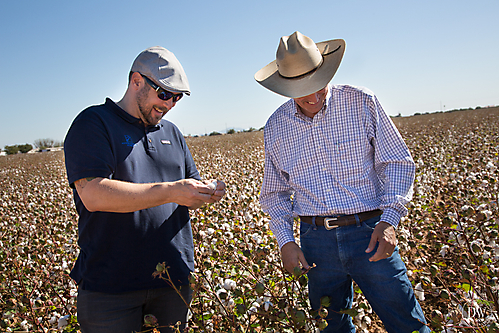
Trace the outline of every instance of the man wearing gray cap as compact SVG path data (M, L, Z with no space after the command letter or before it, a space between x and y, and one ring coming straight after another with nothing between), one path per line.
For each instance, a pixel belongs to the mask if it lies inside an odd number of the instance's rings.
M260 199L262 207L271 217L270 226L278 241L284 268L292 273L296 266L308 274L309 282L309 297L313 308L319 310L322 297L328 296L331 301L328 307L327 326L323 332L356 332L351 317L343 311L352 307L353 295L352 279L356 282L371 305L383 322L388 332L398 333L429 332L421 307L416 299L398 250L395 230L400 220L407 212L405 204L411 199L415 168L412 158L401 136L373 93L367 89L345 85L329 85L341 62L346 45L344 40L339 39L316 43L308 37L296 32L291 35L282 37L276 55L276 59L255 74L256 81L273 92L291 98L273 113L265 125L265 167ZM293 231L294 217L300 218L300 246L295 242ZM309 263L314 263L317 267L311 268Z
M68 181L73 190L75 203L79 216L79 239L80 253L70 275L78 285L77 317L83 333L126 332L138 331L142 329L144 315L152 314L157 320L162 332L174 332L168 326L181 322L181 329L186 326L187 304L192 296L188 283L188 275L194 268L194 255L192 234L188 209L196 209L204 204L218 202L225 193L225 184L219 180L216 186L209 186L213 180L202 181L182 134L176 126L162 118L185 94L190 95L189 85L185 72L174 54L162 47L151 47L139 54L135 60L130 71L128 87L122 99L116 103L108 98L103 105L92 106L82 111L74 120L67 134L64 146ZM181 297L164 280L152 277L158 263L164 263L173 283L180 291Z

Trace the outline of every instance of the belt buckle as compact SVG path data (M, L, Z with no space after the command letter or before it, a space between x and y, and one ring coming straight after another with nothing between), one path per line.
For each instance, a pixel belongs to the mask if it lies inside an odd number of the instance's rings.
M329 222L333 222L338 220L338 218L336 217L325 217L324 220L324 227L328 230L334 229L340 226L337 225L329 225Z

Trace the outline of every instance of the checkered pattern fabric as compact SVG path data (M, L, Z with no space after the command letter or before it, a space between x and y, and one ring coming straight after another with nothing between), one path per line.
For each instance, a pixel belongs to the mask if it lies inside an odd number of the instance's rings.
M299 112L293 99L286 102L273 113L267 122L264 133L265 145L265 168L260 200L263 210L271 216L270 226L281 248L287 242L294 241L293 232L293 218L298 215L309 216L324 216L350 214L377 209L383 210L381 220L397 226L401 217L407 214L405 206L412 197L412 188L415 172L415 166L409 151L396 127L384 111L374 94L368 89L344 85L333 85L329 87L325 107L312 120Z

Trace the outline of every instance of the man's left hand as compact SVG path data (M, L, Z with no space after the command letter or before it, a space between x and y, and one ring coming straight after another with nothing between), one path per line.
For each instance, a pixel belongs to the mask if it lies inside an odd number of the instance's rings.
M225 194L226 192L226 185L223 181L219 180L212 180L208 181L205 181L206 185L212 183L216 181L216 187L211 195L210 199L207 203L214 203L220 201Z
M391 224L380 221L376 226L373 232L368 248L366 249L366 253L369 253L373 251L375 247L377 242L379 243L378 248L376 252L368 261L375 262L387 258L391 256L397 244L396 232L394 227Z

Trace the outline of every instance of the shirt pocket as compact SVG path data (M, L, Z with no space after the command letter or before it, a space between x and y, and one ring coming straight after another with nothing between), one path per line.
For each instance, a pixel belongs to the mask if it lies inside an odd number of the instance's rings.
M332 168L337 178L343 181L354 180L358 180L363 177L369 169L368 165L369 149L370 146L363 139L354 139L335 143L335 153Z

